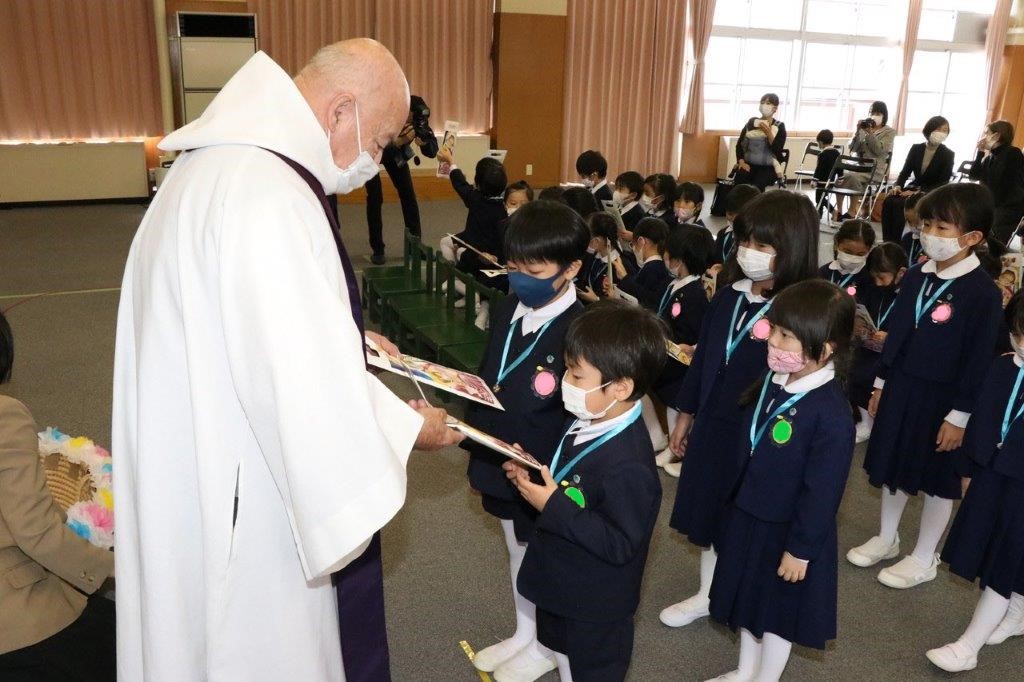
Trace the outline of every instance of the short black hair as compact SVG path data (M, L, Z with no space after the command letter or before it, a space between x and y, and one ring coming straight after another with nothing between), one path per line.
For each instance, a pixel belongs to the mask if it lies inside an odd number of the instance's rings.
M744 206L757 196L762 192L754 185L742 183L734 186L730 192L726 195L725 204L725 213L738 214Z
M596 172L601 179L605 178L607 174L608 165L607 161L599 151L595 150L587 150L580 154L576 160L575 167L578 174L585 177L590 175Z
M994 211L992 192L985 185L970 183L951 183L932 190L917 204L918 214L922 220L938 220L955 225L964 233L978 231L987 238L992 227Z
M661 201L657 206L658 210L663 209L670 208L674 199L676 188L675 178L669 174L660 173L650 175L644 179L644 186L650 186L655 193L655 197L662 197Z
M606 299L592 304L569 325L565 340L565 358L568 365L575 365L582 359L600 371L602 383L628 379L633 380L633 391L628 400L636 400L648 393L660 375L666 358L666 325L660 318L644 308L616 299Z
M589 243L590 235L584 221L578 214L563 203L545 200L537 200L524 205L511 216L505 235L505 248L506 260L529 263L548 261L553 262L564 268L583 258Z
M537 197L538 200L556 201L565 204L564 193L565 195L565 189L559 186L550 186L542 189L539 193Z
M831 145L834 140L834 136L833 132L829 129L823 129L819 131L816 137L816 141L821 145Z
M699 206L703 204L705 197L705 193L703 187L697 183L688 181L678 184L675 197L675 201L690 201Z
M921 199L925 196L925 192L917 191L906 197L904 201L904 210L912 209L916 210L916 208Z
M876 239L876 234L873 228L869 222L858 219L850 219L843 222L833 238L833 244L837 246L841 241L860 241L870 248L874 243Z
M948 127L950 122L944 117L939 114L928 119L923 128L922 133L926 139L930 138L931 133L942 127L944 125Z
M1024 336L1024 288L1014 293L1009 300L1004 311L1004 318L1010 334L1017 336Z
M761 244L772 246L776 251L773 289L763 293L767 297L774 296L796 282L815 277L817 272L819 225L820 218L808 196L782 189L762 194L750 201L743 209L740 220L733 224L738 244L752 239Z
M868 112L871 114L881 114L883 119L882 122L882 126L887 124L889 115L887 106L884 101L873 101Z
M627 189L629 193L635 194L638 198L643 192L644 178L639 172L633 171L627 171L620 174L615 178L614 185L617 187L623 187Z
M605 211L599 211L592 214L588 217L587 222L590 232L591 238L604 238L613 244L617 241L618 231L617 222L613 216Z
M766 103L771 104L778 107L780 103L780 97L775 93L768 92L770 93L766 93L760 98L759 103Z
M581 187L567 187L563 194L563 199L565 203L579 214L582 218L586 219L592 214L601 210L593 193L588 189Z
M894 242L886 241L878 244L869 251L866 261L865 268L869 274L897 274L900 269L907 267L907 255L901 245Z
M714 242L708 230L694 225L682 224L670 231L665 243L665 256L671 259L680 261L684 264L691 275L701 276L709 266L714 248Z
M524 180L520 180L507 186L504 193L504 198L506 201L512 192L521 191L525 191L528 199L531 202L534 198L534 193L532 187Z
M0 385L9 381L12 372L14 357L14 342L12 329L2 311L0 311Z
M826 343L832 343L835 349L832 358L837 376L842 382L848 370L852 353L852 340L856 307L856 299L831 282L823 279L813 278L793 284L777 295L766 316L769 322L789 330L800 341L805 356L813 360L820 358L825 349Z
M632 232L634 239L642 237L655 244L660 250L664 245L669 233L669 229L667 223L663 220L656 217L649 216L641 219L634 228Z
M481 193L486 197L495 197L503 194L507 184L507 175L504 167L497 159L490 157L484 157L477 162L475 170L474 183Z
M1015 134L1014 125L1007 120L998 120L988 124L987 129L997 135L998 141L1000 145L1008 145L1012 144Z

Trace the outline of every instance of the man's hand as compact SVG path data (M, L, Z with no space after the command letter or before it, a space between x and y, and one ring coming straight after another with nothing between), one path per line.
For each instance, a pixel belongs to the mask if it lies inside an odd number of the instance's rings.
M396 147L399 147L407 145L415 139L415 132L413 128L409 123L402 130L398 137L396 137L393 143Z
M559 488L555 483L548 467L544 466L541 470L543 484L539 485L534 483L530 480L528 471L517 464L517 468L514 470L515 476L511 478L512 482L527 503L534 507L538 512L542 512L551 497Z
M795 583L803 580L806 575L807 563L796 558L787 551L784 553L777 572L777 575L787 582Z
M741 159L737 161L737 168L743 171L749 172L751 169L751 167L745 160Z
M687 443L688 435L692 427L694 415L682 411L678 416L675 426L670 437L670 447L673 453L680 457L684 457Z
M391 341L377 332L366 330L365 335L366 339L370 340L387 353L394 356L402 356L400 349Z
M938 433L936 440L936 452L946 452L954 450L960 447L964 436L965 430L952 424L947 421L943 421Z
M443 147L439 149L439 150L436 156L438 163L446 163L453 164L453 158L450 150Z
M423 416L424 421L414 447L419 450L430 451L437 450L459 443L464 437L461 433L449 428L446 423L447 413L444 409L430 407L425 401L419 399L409 401L409 405Z

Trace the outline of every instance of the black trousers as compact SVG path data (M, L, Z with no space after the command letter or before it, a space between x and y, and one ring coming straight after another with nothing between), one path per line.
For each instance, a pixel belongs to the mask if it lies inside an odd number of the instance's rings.
M741 169L737 169L734 178L735 184L750 184L756 186L762 193L769 186L777 182L778 177L773 166L751 165L750 171L746 171Z
M101 596L92 596L81 616L65 629L38 643L0 656L0 679L4 682L114 682L116 678L115 651L115 607L113 602Z
M420 214L408 163L398 166L390 154L386 154L381 161L398 193L406 230L417 236L421 234ZM383 201L382 181L379 174L365 184L367 195L366 210L370 245L374 254L383 253L385 249L381 209Z
M883 236L883 240L898 243L900 242L906 222L904 212L904 208L906 200L903 196L893 195L885 198L882 208L881 219Z

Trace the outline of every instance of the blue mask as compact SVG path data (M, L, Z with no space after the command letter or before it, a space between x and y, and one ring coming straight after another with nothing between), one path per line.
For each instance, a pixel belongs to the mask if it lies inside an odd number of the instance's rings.
M524 305L531 308L538 308L550 302L558 292L552 284L563 274L564 269L547 278L538 278L522 272L514 271L508 273L509 286Z

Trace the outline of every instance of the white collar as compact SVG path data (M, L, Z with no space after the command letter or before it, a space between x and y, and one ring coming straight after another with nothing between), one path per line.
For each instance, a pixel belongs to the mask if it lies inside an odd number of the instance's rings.
M1013 356L1013 361L1015 365L1019 368L1024 367L1024 360L1018 355L1014 351Z
M646 258L642 264L645 265L651 262L656 261L664 261L661 255L656 254Z
M774 374L772 381L776 384L782 386L784 391L793 394L803 392L808 392L824 385L833 379L835 375L835 370L833 362L829 361L825 366L787 385L786 382L790 375L788 374Z
M607 179L603 179L598 183L594 185L591 189L591 193L594 194L601 188L607 185Z
M668 209L663 209L660 211L652 211L649 215L653 216L654 217L660 217L668 213Z
M627 213L637 206L639 202L635 200L626 204L620 208L620 215L623 215Z
M853 271L847 271L842 268L837 259L832 260L827 268L833 271L837 271L844 275L857 274L865 267L862 264L861 267Z
M577 301L576 288L570 283L562 294L554 301L540 308L535 309L528 307L521 302L519 302L512 318L512 322L522 318L522 334L529 334L536 331L546 323L554 319L571 307Z
M941 271L936 270L937 266L935 260L929 260L922 265L922 272L929 274L935 274L939 279L946 280L954 279L965 275L980 267L980 261L976 255L972 252L968 257L949 267Z
M684 277L675 279L670 285L673 292L677 291L683 287L699 279L699 275L692 275L692 274Z
M737 291L745 294L748 301L754 303L759 303L767 301L763 296L752 294L752 281L748 279L741 279L732 284L732 288Z
M635 413L641 409L639 401L634 406L634 407L622 414L614 418L594 424L588 421L577 420L570 428L570 431L577 429L573 444L578 445L593 440L615 428L623 422L629 420Z
M732 223L727 223L724 229L724 233L729 233L733 232L733 227Z

